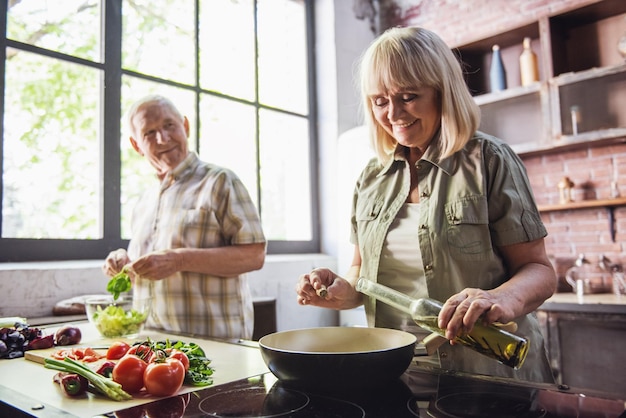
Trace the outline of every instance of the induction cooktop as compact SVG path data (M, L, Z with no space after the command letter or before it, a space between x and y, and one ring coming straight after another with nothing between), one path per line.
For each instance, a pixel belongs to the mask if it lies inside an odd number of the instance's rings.
M341 390L326 390L322 387L311 388L288 386L268 373L153 402L139 406L105 414L109 418L145 418L238 417L350 418L354 417L389 418L419 417L448 418L452 417L487 418L592 417L613 418L626 417L624 400L576 392L567 387L554 385L538 385L502 379L458 374L432 369L412 366L398 380L389 384L377 385L373 375L371 388L357 390L347 387Z

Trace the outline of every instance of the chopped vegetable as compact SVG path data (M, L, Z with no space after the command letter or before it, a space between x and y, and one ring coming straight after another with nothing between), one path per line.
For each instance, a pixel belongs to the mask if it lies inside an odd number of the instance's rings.
M58 360L64 360L66 357L75 360L80 360L84 362L94 362L101 359L105 357L105 355L99 353L92 348L88 347L78 347L74 348L67 348L58 350L52 353L52 357Z
M146 320L148 316L147 312L142 313L134 309L127 312L120 306L110 305L103 309L100 307L93 313L92 320L95 326L104 337L111 338L127 335L137 334Z
M38 337L28 343L26 350L30 350L45 349L50 348L54 346L54 342L53 335L47 335L49 336L42 337Z
M91 385L93 385L97 391L113 400L120 401L132 399L131 395L123 390L120 384L113 381L113 380L100 375L88 367L77 361L67 358L62 361L50 358L46 358L44 361L44 367L64 372L73 373L80 375L87 379Z
M87 379L79 374L73 373L63 372L59 372L54 376L53 381L59 384L61 388L66 395L71 397L83 395L87 391L89 383Z
M48 348L53 346L53 336L43 336L42 330L35 327L31 327L25 323L16 322L11 327L0 327L0 358L7 359L11 359L23 357L25 351L32 349Z
M116 364L112 361L104 361L96 371L96 373L97 373L108 378L112 378L112 371Z
M118 299L121 293L127 292L131 290L131 281L129 276L127 273L125 266L120 272L111 278L107 285L107 291L112 294L114 299Z

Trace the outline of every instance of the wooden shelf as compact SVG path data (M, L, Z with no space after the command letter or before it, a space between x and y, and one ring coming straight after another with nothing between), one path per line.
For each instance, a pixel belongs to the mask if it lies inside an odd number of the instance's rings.
M540 213L559 211L593 208L610 208L618 206L626 206L626 197L618 197L620 198L595 200L576 201L565 204L537 205Z

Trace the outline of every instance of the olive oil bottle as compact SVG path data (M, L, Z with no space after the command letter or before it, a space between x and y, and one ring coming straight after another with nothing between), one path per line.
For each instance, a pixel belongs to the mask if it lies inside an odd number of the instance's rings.
M487 356L515 369L519 369L522 365L528 352L529 343L527 339L492 325L487 326L477 322L470 333L462 334L456 337L455 341L468 347L479 353ZM442 302L429 298L413 299L404 294L385 286L360 277L356 285L356 290L404 312L410 315L417 325L443 336L446 331L438 327L438 315L443 306Z

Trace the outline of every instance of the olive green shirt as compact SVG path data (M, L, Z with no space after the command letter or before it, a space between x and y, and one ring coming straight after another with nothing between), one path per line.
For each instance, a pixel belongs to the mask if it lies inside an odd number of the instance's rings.
M416 165L419 180L418 187L420 198L418 238L429 297L442 301L465 288L494 289L510 278L498 247L540 239L547 235L536 206L523 163L510 147L497 138L477 132L464 148L450 157L441 160L438 140L436 137ZM383 166L373 158L361 173L356 185L353 200L351 241L359 247L362 258L360 275L376 282L379 271L379 263L387 232L398 212L408 197L410 186L410 173L403 146L399 146L391 160ZM460 345L443 344L439 350L440 363L443 369L538 381L553 382L540 328L534 313L515 319L518 324L518 334L530 339L530 349L524 365L517 371ZM365 306L369 326L376 326L376 302L366 297Z

